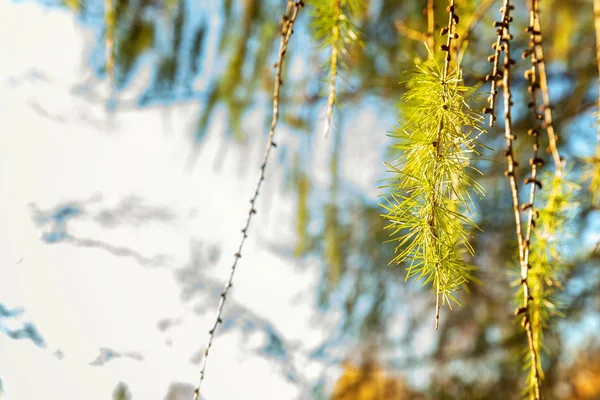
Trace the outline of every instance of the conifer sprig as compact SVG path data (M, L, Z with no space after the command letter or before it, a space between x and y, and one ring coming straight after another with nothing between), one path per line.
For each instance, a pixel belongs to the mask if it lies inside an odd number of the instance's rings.
M451 307L453 302L459 304L453 294L469 281L472 268L461 258L460 245L473 255L473 250L469 243L470 230L477 228L475 223L461 212L470 211L473 205L472 195L483 196L483 188L469 175L469 171L478 171L469 165L470 159L480 154L477 138L481 133L481 115L470 109L464 95L471 89L463 85L459 64L451 65L450 44L458 37L454 30L458 20L453 0L448 8L449 25L441 30L442 35L448 35L446 43L441 45L441 52L444 56L443 65L433 57L417 65L417 69L407 82L409 89L404 96L403 113L406 122L391 134L399 142L392 147L401 153L394 165L386 164L394 176L386 186L389 190L382 205L388 213L381 215L390 221L386 228L391 230L392 241L398 242L396 249L397 255L391 262L400 263L409 260L406 279L414 278L431 284L436 292L436 329L438 328L441 305L447 303Z
M336 85L339 69L341 65L341 56L347 54L349 45L361 45L357 28L353 22L353 17L361 13L365 8L365 0L315 0L314 3L312 27L313 33L317 40L330 49L329 66L329 88L325 129L324 134L326 138L331 130L334 106L336 101Z
M269 156L272 148L276 147L274 140L274 135L279 115L279 107L280 89L282 82L282 67L290 38L293 32L293 28L298 12L304 5L303 0L289 0L281 22L281 37L277 60L274 66L276 70L275 75L275 80L273 92L273 112L271 125L268 140L260 170L260 172L253 195L250 201L251 206L247 216L245 224L242 230L242 237L237 251L234 255L234 259L229 277L220 296L220 299L215 320L209 333L209 337L203 355L203 361L201 369L199 382L194 392L194 400L199 398L201 385L205 375L206 367L209 354L217 327L222 321L221 317L228 292L231 287L237 264L242 255L242 250L245 242L248 236L248 230L254 214L256 213L255 204L258 197L260 188L265 177L265 172Z
M567 180L568 170L564 166L564 161L554 174L546 173L543 181L548 190L541 192L540 199L546 205L537 212L536 227L533 234L536 244L531 251L531 267L528 278L532 298L530 304L530 318L532 330L533 346L538 356L536 366L540 379L544 378L541 360L541 354L544 348L543 341L543 331L549 326L552 316L560 316L561 314L556 302L557 291L561 289L566 271L565 261L561 256L565 241L564 228L573 219L577 203L574 196L579 187ZM527 390L532 398L536 378L534 367L530 365ZM534 362L528 355L528 363Z

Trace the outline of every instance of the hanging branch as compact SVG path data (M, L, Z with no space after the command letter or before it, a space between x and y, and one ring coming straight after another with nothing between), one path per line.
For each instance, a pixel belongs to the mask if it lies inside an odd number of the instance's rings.
M557 174L563 165L557 146L558 138L555 132L553 123L552 110L548 86L548 81L546 71L541 28L541 24L539 14L539 6L537 0L536 2L534 25L529 31L535 33L537 37L534 43L534 54L537 61L537 69L539 77L539 87L542 93L543 103L544 121L541 127L546 130L555 167Z
M493 72L485 78L492 81L492 92L490 96L490 106L483 111L490 114L490 127L495 121L496 80L502 79L504 106L504 131L507 147L505 154L507 161L507 169L505 173L509 179L518 245L521 277L520 282L523 294L523 306L515 310L515 315L525 314L522 323L525 329L529 347L529 356L532 365L533 385L533 393L536 400L540 400L540 378L537 366L539 361L538 352L535 346L530 317L530 305L531 297L528 276L529 265L528 261L531 230L533 226L533 206L536 185L542 186L536 178L537 167L542 164L537 155L538 145L538 130L534 128L529 131L530 135L534 136L534 155L530 162L533 175L525 180L525 184L533 184L529 203L522 206L523 210L529 209L530 214L527 220L527 236L523 237L517 181L515 168L519 165L514 153L513 143L516 138L512 131L512 118L511 109L513 104L511 89L511 69L515 62L510 56L510 42L512 38L510 31L510 24L513 20L509 13L514 9L509 0L504 0L501 8L502 20L494 23L498 37L494 46L495 54L489 57L489 61L493 63ZM533 79L531 71L525 74L531 80L529 89L532 94L532 102L528 105L536 111L535 94L539 84L535 79L536 62L533 48L535 36L532 32L530 45L530 49L524 53L524 57L532 54ZM503 73L499 72L499 56L503 52ZM540 120L540 114L534 113L535 124ZM534 26L532 20L529 26Z
M541 360L541 354L543 347L543 330L547 327L550 316L559 314L553 302L552 296L561 285L564 263L560 255L557 230L563 228L568 222L576 201L572 195L577 188L566 180L565 162L561 158L557 146L557 137L554 130L551 106L544 59L542 35L538 0L534 0L531 4L529 26L525 29L530 35L530 47L524 54L530 53L532 68L526 72L532 99L529 105L532 109L534 118L534 128L530 131L534 136L534 156L531 161L532 169L532 177L537 176L537 167L543 163L537 157L538 135L538 121L543 118L541 128L546 130L555 167L554 176L545 180L550 189L550 194L541 198L545 204L544 208L534 211L533 202L537 182L533 181L530 203L523 206L529 209L527 238L525 243L529 245L532 232L536 242L533 250L526 248L526 257L531 252L530 260L526 260L530 270L528 275L530 296L529 322L531 326L532 346L535 351L530 351L528 356L530 365L528 379L528 390L532 398L539 398L539 387L544 376ZM543 101L543 117L537 113L536 88L541 89ZM536 72L540 80L536 82Z
M330 74L328 104L324 136L328 137L331 126L333 115L333 111L335 100L335 95L338 60L338 46L337 46L340 36L340 27L339 22L337 22L332 26L331 41ZM333 0L333 11L335 20L340 22L341 12L341 0Z
M347 46L355 44L361 44L357 30L350 18L362 12L365 8L365 0L314 0L312 28L313 32L317 40L321 42L330 49L329 68L329 92L328 96L326 120L324 132L324 136L328 137L332 124L334 106L336 102L336 84L341 62L341 56L347 53Z
M533 138L533 147L532 157L529 161L531 169L531 175L523 181L526 185L531 185L529 202L522 206L522 210L528 210L526 225L526 235L523 243L521 265L521 280L523 295L523 307L516 310L516 314L523 313L522 325L525 329L529 345L528 360L530 364L530 372L528 378L528 388L531 397L537 400L541 398L540 389L543 374L541 370L541 361L539 355L539 348L535 345L540 342L535 337L536 333L532 324L532 316L536 313L534 300L528 279L528 271L531 267L529 259L532 231L535 225L534 219L536 188L542 189L542 182L537 178L538 170L544 163L542 159L538 157L539 149L539 141L540 123L545 117L538 112L537 101L537 90L541 89L538 79L538 61L536 49L541 31L536 29L536 22L539 11L539 5L538 0L531 0L529 15L529 24L525 31L529 33L529 48L522 53L522 59L530 57L531 63L531 68L525 72L525 77L529 83L528 88L531 98L528 104L532 114L532 128L528 130L528 134Z
M562 164L553 174L546 172L544 179L544 185L550 188L548 196L548 190L541 192L538 196L545 206L536 212L536 226L533 233L536 245L531 250L530 262L531 268L528 275L529 286L531 295L530 306L530 320L534 347L538 356L536 369L533 368L533 362L531 358L527 361L532 363L529 370L528 383L528 390L531 398L535 398L534 388L537 379L535 373L537 368L540 380L544 378L541 360L541 355L543 348L543 337L544 329L548 327L551 316L560 316L561 312L557 308L554 298L557 291L564 288L562 284L565 278L566 264L561 255L565 253L565 240L568 235L566 231L568 225L575 217L577 208L576 193L579 187L567 180L567 168Z
M113 0L105 0L105 22L106 36L105 40L106 50L106 69L109 80L112 84L114 81L114 64L115 60L114 43L115 28L116 22L116 18Z
M477 170L468 165L473 154L479 155L477 137L473 138L471 133L481 133L481 116L468 107L463 94L471 89L464 86L458 62L451 69L451 50L453 41L458 38L456 28L459 18L455 12L454 0L447 9L449 16L448 25L441 30L441 35L447 35L446 43L440 46L444 58L442 67L433 56L418 65L418 69L408 81L409 90L404 96L402 115L408 120L391 135L400 141L392 147L402 153L395 165L386 164L395 175L384 188L392 188L384 197L386 204L381 205L388 213L381 215L390 221L386 229L392 230L390 237L399 234L397 238L391 240L399 242L396 248L398 255L391 261L399 264L410 258L410 264L407 268L407 278L424 279L424 284L431 282L436 292L436 330L439 325L440 307L444 304L458 303L453 294L469 281L472 267L466 264L460 255L459 246L463 246L473 255L473 250L468 241L470 237L469 229L476 229L474 222L460 213L461 209L469 210L472 204L471 191L478 196L483 196L483 188L466 173L468 169Z
M435 0L428 0L427 5L426 14L427 12L427 25L428 27L426 35L428 45L432 52L435 47L435 34L434 36L435 28ZM433 53L428 53L431 55Z
M594 0L594 18L596 38L596 54L599 78L598 79L598 88L599 92L598 97L598 107L596 114L598 119L597 124L597 144L595 156L592 160L592 169L589 174L590 178L590 191L592 195L592 202L595 203L600 201L600 0Z
M295 1L289 0L281 24L281 38L277 61L274 65L276 70L273 94L273 113L269 136L254 193L250 201L251 206L242 232L242 237L237 251L234 255L234 259L229 277L221 294L215 321L209 333L208 341L203 354L203 361L198 385L194 392L194 400L199 398L201 385L205 375L206 367L209 353L216 330L218 326L222 321L221 317L224 305L228 292L231 287L237 264L241 257L243 246L248 236L248 230L253 216L256 212L255 205L261 185L265 177L265 172L271 148L276 147L274 140L275 129L278 121L280 88L283 82L281 76L282 66L290 38L293 32L293 26L299 11L305 4L302 0Z
M441 50L446 53L442 78L442 85L447 85L448 72L450 64L451 58L452 40L459 37L454 31L455 25L458 23L459 19L455 12L455 7L454 0L449 0L450 4L447 9L449 16L448 24L446 28L441 30L441 35L447 34L446 46L441 45ZM434 165L434 176L439 168L439 159L441 147L441 134L444 127L444 119L443 115L439 122L435 144L436 154ZM435 329L437 330L439 326L440 308L441 308L440 299L440 278L436 279L436 304ZM439 228L436 229L436 216L433 212L429 221L432 233L436 238ZM438 201L435 191L432 191L432 210L436 209ZM442 92L442 109L448 109L448 100ZM440 267L439 262L435 264L438 271ZM440 273L436 271L436 276Z
M507 41L513 38L508 32L508 27L513 18L510 15L511 6L509 1L504 0L501 9L502 17L501 21L494 22L494 27L498 29L496 31L497 37L496 42L491 46L495 53L487 58L493 64L492 73L486 76L486 81L491 81L491 91L488 99L489 103L489 106L483 109L483 113L490 114L490 127L494 126L496 119L495 112L497 93L497 82L503 79L502 73L500 71L500 56L502 52L506 52L508 46ZM501 44L506 42L506 48ZM505 55L505 58L510 59L510 58Z

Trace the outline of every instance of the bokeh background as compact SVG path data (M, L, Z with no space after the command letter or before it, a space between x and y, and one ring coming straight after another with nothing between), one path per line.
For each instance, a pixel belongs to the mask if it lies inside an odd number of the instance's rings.
M114 82L106 74L104 1L98 0L0 1L0 398L14 400L61 399L189 399L198 379L202 354L221 290L232 263L267 140L279 24L286 0L116 0L115 61ZM344 57L332 134L325 138L327 52L310 32L310 0L299 16L284 69L277 143L257 205L257 211L211 353L202 393L204 399L518 399L523 386L526 342L513 313L517 262L511 206L504 170L502 120L482 137L490 149L478 164L487 196L478 201L475 220L483 230L474 237L476 276L483 283L459 294L462 307L443 311L440 331L433 331L434 295L418 283L405 282L403 265L388 265L394 251L380 213L380 181L388 176L382 161L393 161L388 134L401 116L397 110L404 88L398 81L427 52L419 34L426 30L425 1L371 0L365 13L355 18L365 46L350 46ZM600 399L600 253L600 215L585 177L591 171L597 138L594 113L598 94L592 0L542 0L541 5L546 59L561 153L573 163L571 178L580 185L575 217L564 226L564 254L569 270L560 299L564 316L546 333L545 392L547 399ZM463 63L466 83L479 87L482 108L489 87L484 82L500 1L457 1L462 29L471 29ZM526 1L518 1L515 19L515 55L526 49ZM516 104L525 104L528 83L516 72L513 88ZM525 138L529 120L524 106L513 112L517 134ZM445 23L445 1L437 1L437 25ZM530 156L526 139L516 148L523 161Z

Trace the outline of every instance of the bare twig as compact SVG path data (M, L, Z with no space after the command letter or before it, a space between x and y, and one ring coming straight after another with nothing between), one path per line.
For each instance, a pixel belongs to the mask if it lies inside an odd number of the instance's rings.
M523 247L521 262L521 283L523 287L523 307L525 311L523 315L522 324L525 329L528 340L531 363L531 370L533 374L533 395L536 400L541 399L540 389L542 376L540 371L538 350L535 345L533 330L531 323L531 311L530 306L533 299L528 282L529 259L531 240L531 235L534 225L536 187L542 189L542 184L537 178L538 167L543 166L543 160L538 157L539 149L539 141L540 121L544 119L543 115L537 112L537 90L541 88L538 79L539 66L536 49L538 40L541 40L540 31L536 30L537 18L539 11L539 5L538 0L531 0L529 14L529 25L526 30L530 35L529 48L523 52L522 58L530 57L532 69L526 70L525 75L529 82L529 90L531 99L528 105L532 113L532 127L527 133L533 137L533 154L529 162L531 169L531 176L525 179L524 184L531 184L529 202L523 206L528 210L525 241Z
M237 264L241 256L242 249L247 237L248 229L252 220L252 216L256 213L255 205L264 176L271 148L276 147L274 140L275 129L278 121L280 88L282 83L281 72L282 74L282 66L290 38L293 32L293 26L299 11L304 5L302 0L295 1L289 0L287 6L286 11L282 19L281 38L277 61L274 65L276 69L273 96L273 112L272 121L269 133L269 137L255 190L250 202L251 206L242 232L242 237L237 251L234 255L234 261L232 265L230 275L221 294L215 321L209 333L208 341L203 354L203 361L198 385L194 392L194 400L199 398L200 390L205 374L208 357L216 329L222 321L221 316L228 291L231 287Z
M395 26L396 30L399 34L412 40L418 41L420 42L427 41L428 37L427 33L424 33L409 27L403 21L399 20L395 22Z
M521 260L523 253L523 241L517 183L515 175L516 173L515 169L518 164L514 154L513 142L515 138L512 131L512 115L511 110L512 106L511 77L510 71L514 62L510 57L510 39L511 37L509 29L510 18L510 10L514 9L509 0L504 0L502 8L503 18L503 24L496 47L497 53L495 65L498 61L501 48L504 53L503 90L504 110L504 134L507 144L507 149L505 153L507 160L507 170L504 174L508 177L511 190L511 195L512 199L514 216L516 225L516 233L519 250L519 257ZM493 68L497 71L497 67Z
M536 17L534 21L533 31L538 33L538 38L535 42L535 57L537 61L537 66L539 77L539 83L542 94L543 100L544 121L542 126L546 131L548 136L550 148L557 174L562 167L561 159L557 145L558 138L554 130L552 110L548 86L548 81L546 72L542 38L541 29L541 24L539 14L539 8L536 8ZM599 3L600 3L600 0L594 0Z
M497 82L503 78L499 68L500 56L503 51L507 51L508 47L508 42L512 37L509 32L508 26L512 20L509 7L515 7L510 5L510 2L505 0L501 9L502 15L502 20L494 22L494 26L496 29L497 37L496 42L491 46L494 50L494 54L489 57L488 60L493 63L492 72L486 76L486 81L491 81L491 89L489 97L489 106L483 109L483 112L490 114L490 127L492 127L496 121L495 110L497 92ZM510 60L510 57L505 55L505 60Z
M434 34L435 28L435 0L428 0L426 12L427 14L427 20L428 26L426 35L427 41L429 47L432 51L435 47L435 38ZM432 53L428 53L431 55Z
M537 154L538 146L538 132L535 128L528 131L535 139L534 148L534 155L530 162L532 170L532 176L526 179L525 183L533 184L530 199L530 203L523 205L523 209L529 209L530 214L527 223L527 235L524 239L521 220L518 193L518 188L515 169L518 164L514 152L513 143L515 139L512 128L512 119L511 110L512 106L511 79L511 68L516 62L510 58L510 41L513 37L510 33L510 24L512 20L509 12L515 9L509 0L504 0L501 10L503 16L502 21L493 24L499 28L497 32L499 36L495 46L496 53L491 57L494 64L493 72L491 77L492 83L492 92L490 96L490 107L483 110L491 115L490 125L495 121L494 112L496 81L498 73L499 54L503 51L503 74L502 72L505 127L505 138L507 142L507 149L505 153L507 160L507 175L510 183L516 232L519 250L519 257L521 278L520 282L523 288L523 306L515 310L515 315L524 315L523 322L529 346L530 355L534 372L534 394L536 400L540 400L540 378L537 367L538 359L537 351L534 345L534 341L529 314L529 307L531 298L528 280L528 270L529 244L533 220L533 204L536 186L541 185L537 179L537 168L540 164ZM540 115L536 112L535 92L539 85L535 79L535 69L536 63L533 45L534 39L532 37L531 51L525 51L524 56L532 55L533 72L526 73L530 80L530 90L532 94L533 104L529 104L534 110L534 117L537 125ZM533 20L529 25L533 26Z

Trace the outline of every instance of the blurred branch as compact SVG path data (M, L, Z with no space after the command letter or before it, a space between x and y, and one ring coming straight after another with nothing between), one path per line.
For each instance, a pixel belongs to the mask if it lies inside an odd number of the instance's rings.
M275 75L275 80L273 92L273 114L268 142L266 147L258 181L253 195L250 201L251 206L242 233L242 238L239 245L238 250L234 255L234 260L229 277L222 292L215 320L209 334L209 338L204 351L202 367L200 373L200 380L194 392L194 400L198 399L200 394L201 384L204 378L209 353L217 327L222 321L221 317L226 297L230 288L231 287L237 264L242 255L243 246L246 240L249 227L253 216L256 212L255 207L255 203L258 197L260 188L265 177L265 172L269 156L272 148L276 147L274 140L274 135L279 115L279 95L282 82L281 74L285 55L289 41L293 32L293 28L298 12L304 5L302 0L296 1L288 0L286 11L282 19L281 38L277 61L274 66L276 70Z

